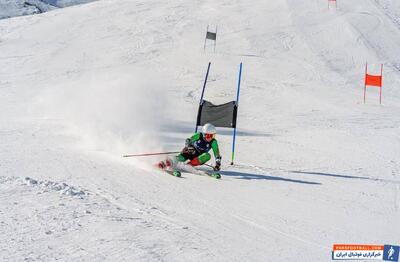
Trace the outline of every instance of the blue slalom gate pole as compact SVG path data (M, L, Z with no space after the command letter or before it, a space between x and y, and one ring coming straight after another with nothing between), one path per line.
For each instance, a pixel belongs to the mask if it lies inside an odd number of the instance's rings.
M203 85L203 87L201 96L199 104L199 108L200 107L203 101L203 98L204 94L207 81L208 77L211 64L211 62L209 62L205 78ZM198 128L197 124L197 120L196 119L196 124L195 133L197 133Z
M242 61L240 64L238 80L237 91L236 106L238 107L239 100L240 88L241 81L242 69ZM231 165L235 164L234 163L235 149L236 129L236 125L235 125L233 137L232 152L232 158ZM237 117L236 115L236 119L237 121Z

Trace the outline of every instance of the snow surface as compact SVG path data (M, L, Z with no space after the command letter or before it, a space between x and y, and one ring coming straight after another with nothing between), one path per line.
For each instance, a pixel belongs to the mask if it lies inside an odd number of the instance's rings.
M400 91L399 55L400 31L400 6L397 0L338 1L338 9L328 9L324 0L231 1L169 1L105 0L31 16L0 20L0 234L0 261L55 261L330 261L333 243L400 244ZM223 156L222 180L184 173L182 179L169 176L151 168L160 158L134 159L121 158L122 154L181 149L184 141L193 131L203 79L209 60L212 64L205 98L217 104L234 100L239 62L244 64L239 111L235 166L230 166L231 130L218 129L218 138ZM383 105L379 105L378 88L368 88L366 105L362 102L363 77L366 61L377 69L380 63L384 63ZM206 25L218 26L217 49L213 53L211 44L203 51Z

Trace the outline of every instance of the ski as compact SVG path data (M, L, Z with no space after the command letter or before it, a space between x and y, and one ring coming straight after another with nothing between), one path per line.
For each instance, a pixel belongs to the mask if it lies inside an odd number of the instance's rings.
M181 177L181 172L179 170L173 169L172 170L171 166L167 166L164 161L160 161L159 163L155 165L159 170L164 172L170 175L177 177Z
M192 166L184 164L178 165L178 166L170 164L168 166L164 161L160 161L156 166L159 170L163 171L168 174L177 177L181 177L181 172L183 172L191 174L199 175L211 177L217 179L221 179L221 175L219 172L208 170L200 170Z
M181 172L177 170L162 170L165 172L173 176L177 177L181 177Z
M221 178L221 174L217 172L209 170L201 170L189 165L183 165L179 168L184 172L190 173L192 174L206 176L214 178L219 179Z
M198 170L197 169L198 173L208 175L206 176L212 177L216 179L221 179L221 174L217 172L214 171Z
M221 174L216 172L212 173L208 173L207 171L207 175L214 178L219 179L221 178Z

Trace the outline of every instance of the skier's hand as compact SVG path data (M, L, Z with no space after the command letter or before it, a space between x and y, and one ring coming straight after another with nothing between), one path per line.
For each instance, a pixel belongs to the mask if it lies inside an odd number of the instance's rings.
M215 171L219 171L220 170L221 162L221 157L217 157L216 160L216 164L214 168Z
M196 153L196 149L192 146L188 146L188 153L191 154L195 154Z
M188 137L185 141L185 147L187 147L191 146L191 139L189 138Z
M183 152L188 154L192 155L196 153L196 149L192 146L187 146L189 147L185 147L183 150Z

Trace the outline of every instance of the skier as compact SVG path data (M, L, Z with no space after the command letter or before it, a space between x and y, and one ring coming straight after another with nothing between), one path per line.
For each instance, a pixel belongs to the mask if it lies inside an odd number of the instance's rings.
M204 164L211 159L211 155L207 152L212 148L216 162L214 167L213 167L215 171L219 171L221 164L221 157L217 141L215 138L216 132L216 128L212 124L208 123L203 126L202 132L196 133L189 138L187 138L185 142L185 146L179 155L175 156L175 160L179 162L183 162L192 166L198 166ZM161 161L158 166L163 169L169 167L173 166L173 160L167 159L165 162Z

